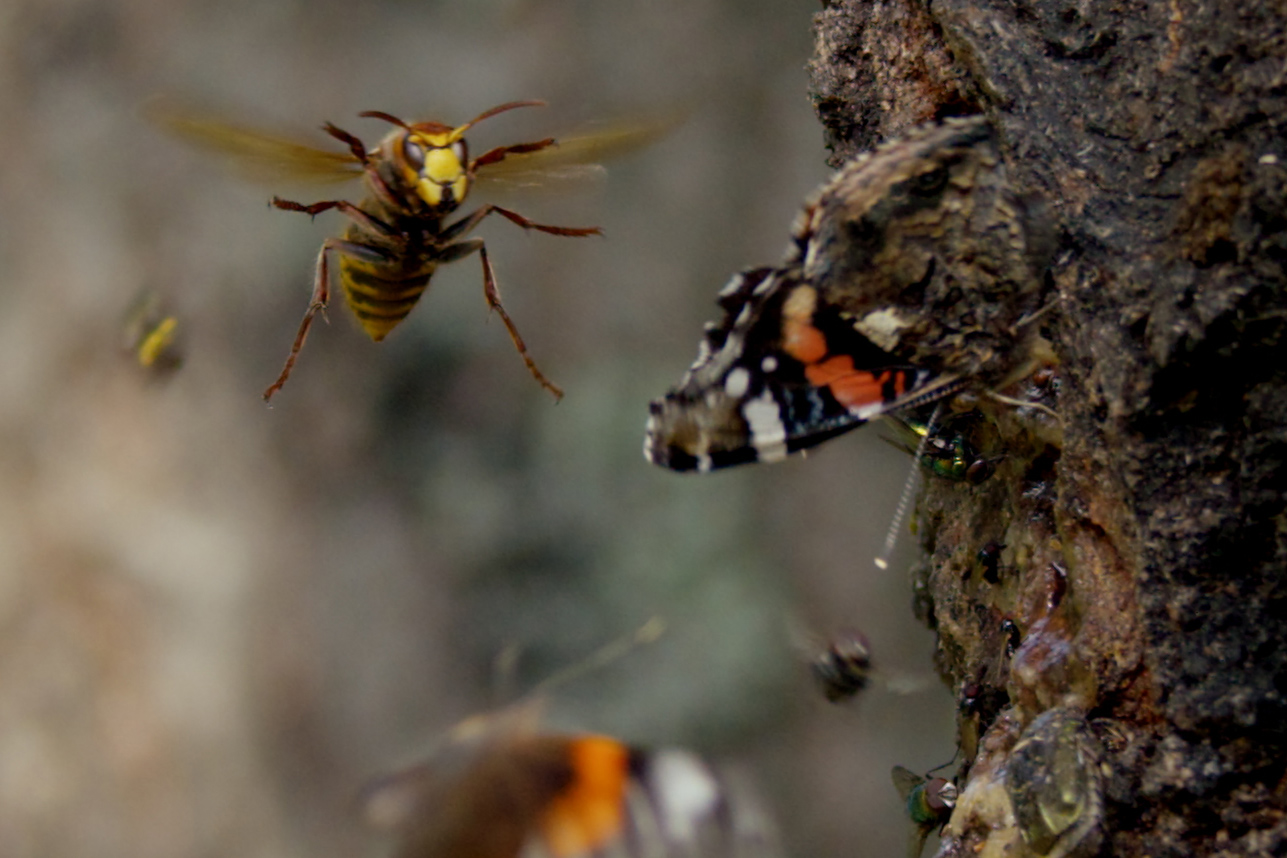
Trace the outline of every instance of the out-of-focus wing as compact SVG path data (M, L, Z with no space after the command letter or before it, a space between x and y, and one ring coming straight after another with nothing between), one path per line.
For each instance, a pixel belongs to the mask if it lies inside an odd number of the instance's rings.
M913 790L926 782L926 778L917 774L902 766L894 766L891 772L891 779L903 801L908 800Z
M144 107L144 114L149 121L171 136L189 145L221 158L240 174L254 182L277 182L290 181L320 183L344 181L361 175L362 166L350 152L322 149L304 142L178 108L156 101Z
M554 145L533 152L507 155L503 160L480 167L475 181L479 188L506 190L525 188L544 188L572 182L592 181L602 178L606 172L600 162L627 155L659 140L682 123L687 114L676 114L666 117L612 124L587 133L559 138Z

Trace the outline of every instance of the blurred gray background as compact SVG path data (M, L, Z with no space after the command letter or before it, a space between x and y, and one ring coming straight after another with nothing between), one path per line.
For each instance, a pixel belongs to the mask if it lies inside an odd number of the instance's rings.
M795 856L899 855L906 834L889 767L931 768L953 755L951 699L931 676L932 637L911 615L910 538L886 575L872 568L910 462L870 429L831 442L807 459L701 477L668 474L640 456L646 407L687 369L717 291L736 269L777 260L799 202L826 175L821 134L805 93L814 2L770 0L446 0L442 2L5 0L0 5L0 738L0 856L352 856L387 852L352 813L354 795L369 777L407 759L453 720L497 703L493 656L516 647L521 691L656 615L670 624L663 640L557 690L551 720L652 745L684 744L754 772ZM307 302L318 243L344 226L338 214L309 218L269 208L272 192L312 201L332 191L254 187L146 125L138 107L166 93L254 124L309 132L326 119L374 141L387 127L354 115L368 109L458 123L501 101L543 97L551 106L498 116L470 134L475 152L605 120L689 110L692 117L664 141L613 165L600 188L505 201L539 222L603 226L602 240L528 235L497 217L482 226L507 305L541 367L568 392L558 405L529 378L498 320L488 318L476 259L443 269L412 316L382 345L369 343L338 298L270 410L258 396L276 374ZM884 670L928 679L929 691L901 697L878 687L851 706L828 706L807 681L802 642L848 625L864 629ZM161 382L121 354L121 318L142 289L156 292L182 324L186 365Z

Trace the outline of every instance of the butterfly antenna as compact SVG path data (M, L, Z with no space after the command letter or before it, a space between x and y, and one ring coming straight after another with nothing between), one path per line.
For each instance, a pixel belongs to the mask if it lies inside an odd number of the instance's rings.
M1023 400L1007 396L994 392L988 392L986 395L993 400L1016 409L1029 408L1043 413L1057 421L1062 421L1061 415L1053 409L1040 403Z
M580 662L551 675L532 688L525 696L536 696L553 688L566 683L607 665L628 654L637 647L655 642L664 633L666 626L665 621L660 617L652 617L632 633L620 637L605 644Z
M510 644L503 647L495 656L492 663L493 690L494 705L502 705L515 698L517 670L522 648L520 644Z
M900 528L912 498L920 483L920 464L926 445L936 426L941 408L941 401L936 406L926 426L926 430L920 440L914 453L912 467L904 486L884 542L882 553L874 558L874 564L879 569L884 570L888 568L890 558L896 545Z

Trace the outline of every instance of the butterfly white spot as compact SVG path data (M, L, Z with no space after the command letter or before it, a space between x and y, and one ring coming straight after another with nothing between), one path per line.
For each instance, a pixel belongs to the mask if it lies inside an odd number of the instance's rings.
M651 762L651 779L654 797L659 807L659 817L666 835L672 842L691 843L696 839L699 824L714 813L720 798L719 785L708 768L693 755L680 751L671 750L657 753Z
M812 213L812 207L807 205L796 214L791 227L791 234L794 239L803 239L808 237Z
M744 367L736 367L728 373L724 383L725 391L730 398L741 398L747 393L750 383L750 374Z
M894 308L886 308L869 313L854 324L855 328L883 350L890 351L897 347L902 330L912 324L911 320L902 318Z
M761 362L761 370L766 373L773 373L778 367L778 360L773 355L768 355L763 358Z
M875 402L855 408L851 408L850 412L860 419L865 421L873 419L882 414L888 409L884 402Z
M782 310L784 317L802 322L809 322L817 307L817 290L809 286L799 285L790 292L783 304Z
M809 240L805 254L803 265L806 276L816 275L818 272L820 250L818 241L813 240Z
M645 459L650 462L654 462L654 444L660 429L660 424L655 415L650 415L646 423L643 450Z
M708 361L712 354L708 341L704 340L699 343L698 353L697 357L690 368L695 369Z
M780 408L770 391L766 391L760 396L743 404L742 414L750 430L751 441L761 461L770 462L783 460L787 454L785 427L781 419Z
M745 282L745 278L743 274L739 273L732 277L718 293L720 297L727 297L734 294L740 290Z

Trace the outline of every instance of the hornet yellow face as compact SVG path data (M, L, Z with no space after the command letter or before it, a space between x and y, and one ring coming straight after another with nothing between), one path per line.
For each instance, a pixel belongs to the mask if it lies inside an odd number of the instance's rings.
M469 125L453 128L436 123L421 123L409 127L404 133L395 135L394 145L405 181L429 207L450 209L460 204L468 193L471 180L467 147L462 135Z

